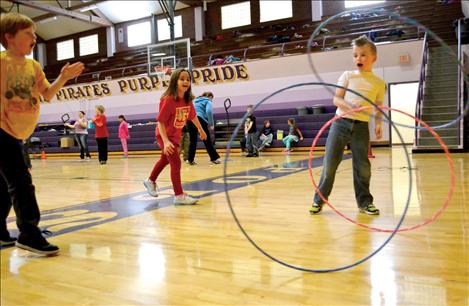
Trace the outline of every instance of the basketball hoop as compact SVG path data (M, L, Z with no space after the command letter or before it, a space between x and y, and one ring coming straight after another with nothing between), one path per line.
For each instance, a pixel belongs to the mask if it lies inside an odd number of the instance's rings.
M171 75L172 71L171 67L169 66L155 66L154 69L157 74L166 75Z

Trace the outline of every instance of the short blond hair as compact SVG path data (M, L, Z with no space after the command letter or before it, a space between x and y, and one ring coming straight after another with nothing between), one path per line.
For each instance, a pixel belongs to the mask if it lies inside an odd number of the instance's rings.
M1 14L0 19L0 41L4 48L8 50L8 44L5 35L8 34L15 36L18 31L31 27L36 28L35 23L28 17L24 15L17 13L7 13L5 14Z
M95 109L101 112L102 113L106 112L105 111L105 109L103 105L97 105L96 104Z
M376 55L377 53L377 49L375 44L370 40L368 38L366 35L363 35L357 38L352 41L352 46L357 47L362 47L368 45L370 48L373 54Z

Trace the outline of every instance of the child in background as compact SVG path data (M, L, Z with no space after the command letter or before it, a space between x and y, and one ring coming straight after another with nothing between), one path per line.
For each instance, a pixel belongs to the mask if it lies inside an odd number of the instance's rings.
M260 132L259 135L259 143L260 143L259 147L259 151L262 151L265 147L266 146L270 146L273 140L273 135L271 126L269 120L265 120L264 123L263 127Z
M100 164L103 165L107 163L108 155L108 140L109 134L107 126L107 120L104 114L105 109L103 105L98 105L95 107L96 115L92 120L95 125L96 132L95 136L98 147L98 156Z
M249 124L248 120L246 120L244 124L244 132L243 136L240 140L241 154L242 156L246 156L248 154L247 151L246 145L247 141L247 131Z
M120 123L118 130L118 135L121 141L122 146L124 154L124 158L128 158L128 150L127 141L130 137L129 133L128 124L124 116L125 115L119 115L118 119Z
M379 210L374 206L373 199L369 189L371 177L371 167L368 157L369 135L369 124L370 116L374 110L366 110L350 114L336 121L332 124L327 138L323 169L319 183L318 188L325 199L328 199L333 187L336 171L342 159L344 148L350 141L352 155L354 188L356 201L360 212L371 215L379 215ZM377 58L377 47L365 35L353 40L353 60L357 70L344 72L339 79L338 85L354 90L378 105L383 105L386 88L386 83L372 72L373 65ZM337 88L333 102L337 107L336 115L341 115L350 110L369 105L363 98L341 88ZM317 214L321 212L324 202L322 198L316 192L312 206L309 210L311 214ZM382 137L381 118L382 113L376 110L375 121L375 133L378 140Z
M215 148L212 142L210 135L210 130L214 131L215 122L214 122L212 102L214 95L210 92L204 92L201 96L195 98L193 102L198 120L207 136L207 140L204 140L204 145L208 154L210 158L210 162L215 165L220 163L219 159L220 157ZM188 159L188 163L192 165L196 164L195 160L197 144L197 128L190 122L186 125L188 126L190 135L190 143Z
M174 205L190 205L195 204L198 200L189 196L183 192L181 181L181 160L179 156L179 151L182 129L185 125L187 120L191 120L197 128L200 134L201 139L205 140L207 137L197 118L195 109L192 101L194 97L191 91L191 75L189 71L185 69L177 69L172 73L168 88L162 96L159 105L159 111L157 119L156 138L159 145L162 151L161 156L155 165L148 179L144 181L144 185L151 196L157 197L158 193L156 181L159 175L166 166L170 163L171 171L171 179L173 186L175 196L174 201Z
M282 140L286 147L287 148L283 151L287 153L292 151L291 146L292 142L298 142L299 140L303 140L303 136L300 130L297 126L294 118L289 118L288 120L289 130L289 134L285 137Z
M36 43L35 24L29 17L16 13L9 13L0 15L0 41L6 50L0 53L0 142L1 146L0 155L0 246L14 245L16 240L16 246L39 254L50 255L58 253L59 248L46 240L38 226L40 218L40 213L35 194L35 189L23 155L23 141L31 136L36 126L40 110L40 104L41 100L50 101L67 81L76 77L82 73L84 65L80 62L71 65L67 63L62 69L57 79L51 85L47 80L39 63L32 59L26 58L33 50ZM16 221L19 232L18 239L11 237L7 228L7 218L13 204L16 214Z
M182 131L181 142L181 153L183 156L183 158L184 162L187 162L189 157L190 137L190 134L188 130L187 124L183 127Z
M32 165L29 153L29 150L31 141L31 137L27 138L29 139L23 141L23 153L25 162L29 172L31 172L32 168Z
M246 120L247 125L245 125L246 142L247 146L248 153L245 157L258 157L257 139L257 135L256 118L253 114L253 107L252 105L248 105L247 110L248 116Z
M91 157L88 148L87 140L88 136L88 122L83 111L80 111L78 115L78 119L73 125L66 123L65 124L67 127L76 129L75 130L75 138L78 144L80 151L80 158L83 162L83 160L89 161ZM85 160L85 156L86 154L86 158Z

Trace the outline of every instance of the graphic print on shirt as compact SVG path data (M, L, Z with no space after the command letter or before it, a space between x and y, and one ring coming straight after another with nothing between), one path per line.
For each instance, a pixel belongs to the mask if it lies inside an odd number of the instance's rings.
M8 65L7 70L7 75L5 97L8 101L8 110L15 112L35 112L39 101L36 97L33 96L31 90L36 84L35 76L30 73L26 66L18 66Z
M180 129L182 129L185 125L187 119L188 119L190 112L190 106L185 106L183 107L177 107L176 109L176 113L174 121L174 127Z

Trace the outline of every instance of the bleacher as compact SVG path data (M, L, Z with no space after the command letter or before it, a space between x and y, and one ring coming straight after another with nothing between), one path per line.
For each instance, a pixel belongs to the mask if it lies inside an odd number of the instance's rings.
M452 23L455 19L461 17L459 12L455 7L461 3L440 4L434 1L408 1L403 5L398 1L387 1L382 4L374 7L375 13L366 13L345 15L330 22L316 39L318 45L311 50L315 52L332 50L350 46L351 40L361 34L375 35L375 42L386 41L397 41L422 38L423 34L422 30L389 17L385 12L391 11L416 20L429 28L449 44L454 44L456 39ZM193 67L205 67L217 55L233 55L243 60L254 60L282 56L306 53L308 38L320 23L307 20L301 20L293 23L256 28L243 32L237 31L227 32L192 43L191 48ZM91 58L85 62L86 68L85 73L76 80L70 80L68 84L96 81L103 80L107 77L116 78L133 75L143 74L147 73L147 49L145 45L128 51L119 52L108 58ZM45 66L46 76L50 79L56 78L63 64ZM289 38L291 42L272 44L268 39L275 35ZM322 16L324 21L331 16ZM430 41L430 45L438 43L434 41Z
M295 118L297 124L304 136L304 140L297 146L310 146L319 129L330 119L334 116L335 106L324 106L324 114L316 114L298 115L297 109L284 109L260 110L255 112L257 127L259 131L262 127L263 121L269 119L274 131L280 130L284 130L284 135L288 135L288 129L287 118ZM160 149L155 140L156 114L151 118L149 114L144 114L138 119L127 120L131 126L128 144L129 152L137 152L142 153L142 151L150 152ZM67 134L64 135L63 123L51 123L42 126L31 136L40 138L42 146L46 153L75 153L79 152L78 147L64 148L60 148L60 139L63 137L74 137L73 130L67 128ZM230 125L227 124L226 114L219 112L214 115L216 126L215 124L216 145L218 149L225 150L227 141L245 113L241 112L230 113ZM114 120L110 118L107 124L109 132L109 152L118 152L122 150L120 140L118 137L118 129L119 123L116 118ZM90 152L97 152L97 145L95 139L95 129L89 129L88 143ZM240 139L243 133L242 128L236 139L231 146L238 149ZM283 147L281 140L276 140L276 133L271 148L276 148ZM323 146L327 137L327 130L321 137L318 145ZM199 149L204 147L203 143L199 139L197 147ZM314 106L318 103L311 100L310 106ZM134 118L139 116L132 115Z

